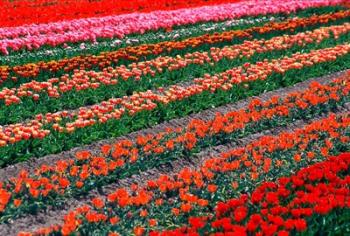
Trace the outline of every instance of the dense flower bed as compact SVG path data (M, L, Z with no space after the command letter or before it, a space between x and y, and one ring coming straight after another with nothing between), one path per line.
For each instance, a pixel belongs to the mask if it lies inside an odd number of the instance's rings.
M82 0L77 1L65 0L10 0L0 5L0 235L106 235L110 236L125 235L256 235L260 236L313 235L349 235L350 189L350 5L344 0L269 0L265 1L251 0L130 1ZM135 5L137 12L130 12Z
M121 233L133 232L137 235L141 235L156 226L158 222L162 225L178 225L189 219L189 226L179 228L178 232L189 233L202 228L193 226L193 217L198 216L202 226L206 226L206 221L212 221L212 227L207 230L247 232L247 229L240 225L235 225L248 217L247 213L242 212L245 205L256 204L262 209L260 222L263 223L268 215L271 206L275 216L280 217L284 214L288 215L289 210L299 210L299 218L286 220L287 225L280 230L305 230L306 223L303 217L312 215L313 211L298 208L299 204L308 203L318 207L316 212L325 214L337 207L348 207L349 191L348 174L344 180L335 177L336 173L346 170L349 175L349 156L338 165L331 159L335 173L329 175L323 180L323 172L316 174L318 168L324 168L325 163L317 164L305 170L301 170L292 180L294 186L286 186L290 182L285 178L280 179L281 185L271 185L267 190L268 183L257 189L251 197L244 195L237 199L232 199L228 204L232 204L233 211L238 207L236 222L233 226L230 218L224 218L231 213L219 199L225 199L232 194L238 194L238 186L247 187L249 182L259 182L272 172L276 173L289 170L328 157L328 150L345 145L348 149L349 137L345 135L349 130L349 116L336 117L334 115L312 123L291 133L283 133L278 136L269 136L263 137L241 148L231 150L218 157L206 160L201 168L194 170L187 168L183 169L174 177L164 175L157 179L148 181L147 186L142 187L134 186L131 190L120 188L107 196L105 200L97 198L93 199L90 205L81 207L67 214L64 225L41 229L36 233L40 234L55 231L60 231L64 234L71 233L75 231L82 233L97 231L102 232L117 230ZM334 180L341 196L343 201L334 201L332 205L324 206L318 205L323 199L334 196L331 189L324 188L325 197L315 198L313 202L305 195L305 200L289 198L291 209L278 207L281 197L287 197L294 188L302 187L308 183L307 179L299 180L301 176L309 177L311 181ZM273 233L277 231L281 218L277 222L269 220ZM249 227L250 231L265 230L270 230L262 224L258 227ZM210 216L212 207L218 208L216 218ZM308 171L315 173L313 176L302 174ZM310 185L308 191L315 197L312 193L313 189ZM275 193L279 186L283 189ZM291 187L292 190L285 189ZM266 198L263 202L266 193Z
M38 48L44 45L56 46L60 44L84 41L95 41L99 38L122 38L126 35L134 33L143 33L149 30L156 30L160 28L170 28L178 25L191 24L204 21L213 20L218 21L248 15L254 15L270 13L287 12L292 12L298 9L328 5L335 5L341 3L343 0L313 0L305 1L295 0L281 1L277 0L259 1L252 0L236 4L230 4L218 5L207 7L170 11L157 12L145 14L134 14L118 16L110 16L99 18L92 18L88 20L83 19L56 23L34 25L0 29L0 51L4 54L9 54L8 48L14 51L19 50L24 47L28 50Z
M181 41L168 41L155 44L149 44L132 47L122 48L117 51L102 53L100 55L82 56L57 61L43 62L32 64L19 65L11 67L4 66L0 67L1 79L4 81L10 77L17 83L19 77L37 77L42 73L58 72L62 71L69 72L79 68L88 68L95 67L104 68L112 65L121 60L137 61L143 58L154 55L164 54L165 51L168 55L172 51L179 52L180 50L185 52L189 49L200 48L200 46L214 46L219 43L230 43L233 41L239 41L251 38L258 33L258 35L273 35L288 32L295 32L301 28L304 30L315 25L326 24L330 22L335 23L338 21L348 21L350 16L350 10L304 18L294 19L290 19L285 21L268 23L259 27L251 27L245 30L240 30L226 31L220 34L208 35L203 35L191 38L187 38Z
M193 75L193 69L203 67L203 65L220 66L223 61L229 62L234 61L236 65L238 59L249 58L249 62L256 61L252 57L256 54L264 54L260 58L270 57L274 51L287 50L296 46L305 48L306 44L316 43L317 44L325 43L330 36L337 40L341 38L346 41L350 30L350 24L346 23L345 24L328 27L320 28L313 31L299 33L295 35L287 35L279 37L274 37L268 40L263 40L246 41L242 44L220 48L212 47L209 53L199 51L192 53L187 53L183 57L179 55L175 57L163 56L150 60L131 64L127 67L124 65L113 68L109 67L100 72L96 72L93 70L76 70L71 76L65 75L58 78L49 79L41 82L36 80L22 84L17 87L10 89L6 88L0 91L0 102L2 99L6 106L14 104L19 104L27 109L29 105L24 101L29 97L36 101L47 97L58 98L63 96L66 100L70 98L65 94L74 92L75 94L85 90L95 90L92 94L95 100L98 98L100 89L106 99L105 92L111 86L120 88L118 93L111 91L110 96L120 96L125 95L125 90L139 90L137 84L140 80L148 77L150 81L157 81L151 77L158 77L159 74L168 76L169 81L158 84L163 86L169 83L177 82L173 77L180 72L184 75L187 71L188 76ZM122 81L132 80L137 83L132 83L126 88L122 88ZM40 105L47 106L46 104L35 105L37 110ZM50 108L56 110L54 106L50 106ZM206 70L200 73L203 76ZM190 67L192 74L188 73ZM148 85L153 83L145 81Z
M86 144L104 138L103 134L109 133L109 137L120 135L120 129L125 126L125 119L131 119L135 125L137 121L142 124L154 120L167 120L174 117L173 112L186 109L193 110L193 104L197 104L204 108L208 108L212 105L219 105L228 98L232 101L236 101L238 97L233 96L238 90L236 86L242 87L251 83L260 83L259 90L252 85L254 93L258 92L271 82L283 85L287 80L287 85L293 84L293 77L297 73L302 74L300 79L304 80L316 73L321 72L316 65L338 62L338 70L345 67L349 60L350 44L345 44L330 48L322 49L303 54L297 53L291 56L271 61L265 60L253 64L247 63L242 67L236 67L221 73L212 75L207 74L202 78L197 78L188 86L173 85L167 89L160 88L155 91L137 92L130 96L125 96L121 98L113 98L92 106L79 108L78 110L57 112L37 115L35 119L23 124L12 124L5 127L2 133L2 145L19 143L17 147L9 146L0 149L3 154L2 159L2 165L17 162L17 157L23 158L24 153L30 151L27 143L32 143L31 138L43 140L42 145L45 154L56 147L46 142L50 140L64 140L65 146L58 146L58 151L76 146L81 143L83 134L88 132L90 137L86 140ZM207 100L203 103L203 96L207 96ZM176 117L183 116L184 114L174 116ZM118 132L114 136L112 132ZM140 119L136 116L140 114ZM40 143L36 143L37 148ZM162 114L161 118L158 113ZM88 128L91 127L94 131Z
M214 119L207 121L195 119L189 122L185 129L169 129L154 135L138 136L135 141L126 139L111 145L103 145L98 156L94 156L88 150L76 152L76 160L59 161L53 166L44 165L36 170L36 176L28 176L27 171L23 170L17 179L12 179L10 183L4 184L5 188L0 191L7 192L7 201L2 203L3 214L15 211L25 211L29 209L29 205L38 204L38 201L50 202L54 196L58 198L57 193L73 195L86 193L93 186L104 184L106 180L112 181L121 175L131 175L134 171L142 169L141 165L149 167L174 159L185 158L187 151L196 151L216 143L223 143L233 139L240 133L247 135L252 132L282 125L294 119L306 118L311 114L318 114L334 108L349 101L350 81L349 73L345 76L338 78L328 85L323 85L316 83L311 84L309 89L299 93L291 93L284 99L274 97L270 100L263 102L259 100L253 100L247 107L237 111L232 111L222 115L218 113ZM16 200L24 203L23 208L18 205L12 205ZM57 175L61 176L57 180Z
M179 8L184 8L223 3L230 2L237 2L240 0L170 0L151 1L149 0L127 1L105 0L96 1L78 0L58 0L54 1L38 0L33 1L27 0L17 0L13 1L9 0L1 0L0 13L1 18L0 25L1 27L8 26L15 26L23 24L32 24L43 23L80 18L122 14L137 12L148 12L158 10L171 10Z
M264 182L250 194L243 194L238 198L233 198L226 201L217 203L214 214L206 215L191 216L187 225L171 231L153 232L149 235L185 235L192 234L196 232L201 233L218 232L245 235L252 233L267 235L289 235L289 233L300 232L305 231L308 226L308 219L314 217L321 216L325 216L336 209L345 209L349 210L350 206L350 153L345 153L336 157L332 157L325 161L303 168L294 175L279 178L276 182ZM95 199L95 203L99 202Z

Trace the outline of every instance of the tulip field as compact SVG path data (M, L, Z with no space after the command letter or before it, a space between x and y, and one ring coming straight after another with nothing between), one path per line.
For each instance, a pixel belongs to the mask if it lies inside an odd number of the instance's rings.
M233 236L350 235L350 0L183 0L0 0L0 236L38 236L49 235L100 236L148 235L152 236L203 235Z

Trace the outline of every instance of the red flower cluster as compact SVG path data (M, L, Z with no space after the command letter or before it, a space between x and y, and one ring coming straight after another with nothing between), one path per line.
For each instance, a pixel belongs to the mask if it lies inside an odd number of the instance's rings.
M136 12L148 12L158 10L173 10L181 8L185 8L224 3L230 3L240 1L238 0L159 0L155 1L149 0L127 1L113 0L101 0L97 1L85 0L58 0L54 1L40 0L17 0L13 1L9 0L1 0L0 13L0 27L9 26L17 26L25 24L30 24L45 23L64 20L102 16L124 14Z
M332 157L325 161L304 168L289 177L284 177L280 178L275 182L264 182L255 190L250 195L244 194L237 198L218 203L214 214L200 217L191 217L187 225L180 228L159 233L153 231L150 235L154 236L167 235L197 235L198 232L204 233L203 228L209 229L207 233L215 233L214 235L232 234L233 235L253 235L267 236L271 235L286 236L295 231L299 232L307 230L307 219L313 216L329 214L332 210L337 209L350 208L350 153L344 153L336 157Z

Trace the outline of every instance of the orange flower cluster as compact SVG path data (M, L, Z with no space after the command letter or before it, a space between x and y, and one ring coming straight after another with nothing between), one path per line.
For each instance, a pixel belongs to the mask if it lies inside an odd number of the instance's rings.
M220 178L216 179L217 174L221 174L230 173L233 179L237 178L246 181L250 180L255 182L261 175L265 175L273 169L277 169L284 165L289 165L293 163L293 159L270 158L269 156L276 152L286 152L288 157L298 149L297 154L302 155L305 162L310 163L314 161L312 157L302 154L312 146L313 153L318 152L322 148L331 148L334 142L348 143L350 139L347 133L350 126L350 114L346 114L338 117L333 114L326 118L311 123L300 129L297 129L290 133L284 132L276 136L264 136L240 148L233 149L223 153L218 157L214 157L205 161L201 167L195 170L185 168L180 171L174 177L164 175L154 180L148 182L147 186L133 189L129 191L122 188L118 189L113 193L108 195L106 201L99 199L102 203L97 206L91 205L86 205L68 213L66 217L63 225L59 226L50 227L38 230L34 235L40 235L59 230L62 234L66 235L75 232L79 226L96 223L89 217L92 213L100 224L110 225L111 219L118 216L118 212L123 212L123 209L129 206L135 211L136 207L141 210L148 206L151 202L162 204L169 204L168 209L171 205L167 198L167 192L171 192L173 197L177 192L176 200L180 201L180 208L172 208L171 212L176 216L190 213L193 208L204 208L207 204L206 199L200 197L202 192L208 192L211 200L216 193L216 187L220 182ZM138 226L133 229L138 231L144 227ZM328 155L319 154L320 157L327 158ZM107 208L99 208L104 204ZM170 202L176 202L174 198ZM151 206L157 208L157 204ZM140 198L144 200L141 203Z
M180 41L170 41L153 44L147 44L131 47L122 48L113 52L103 52L99 55L76 56L76 57L47 62L41 61L37 63L32 63L24 65L10 66L0 66L0 78L2 81L7 80L10 76L15 81L17 81L17 77L37 77L42 72L52 72L54 73L61 70L68 72L78 68L84 70L97 66L102 69L111 65L117 62L121 59L125 59L135 61L150 55L158 55L165 52L170 52L176 50L182 50L188 48L193 48L198 47L204 44L213 44L221 42L230 42L236 38L251 38L255 33L263 34L275 31L293 31L299 27L306 27L322 23L323 24L346 18L350 16L350 10L316 16L312 16L308 18L302 18L290 19L284 22L268 23L266 25L259 27L254 27L244 30L237 30L220 33L216 33L212 35L204 35L190 38Z
M320 104L325 104L333 101L337 101L348 95L350 91L350 73L344 76L336 79L329 85L323 85L316 83L312 83L309 89L301 92L294 92L282 99L274 97L265 102L255 99L246 107L240 110L230 112L224 115L218 114L214 119L207 121L193 119L183 130L179 129L174 130L170 129L154 135L139 136L134 140L123 140L111 145L102 145L100 154L95 156L88 151L80 151L76 153L76 159L62 160L51 166L43 165L35 171L35 175L30 176L24 169L17 178L13 178L10 182L0 185L1 201L1 212L5 212L10 209L19 208L21 201L30 202L51 197L56 193L63 194L74 191L74 189L81 189L92 180L102 179L122 170L125 164L134 165L137 160L142 158L145 163L154 159L158 154L169 153L179 148L191 149L198 146L198 142L206 137L212 137L220 133L229 135L240 129L244 129L250 124L258 123L267 119L271 120L277 117L289 117L292 111L309 109ZM121 190L109 196L109 200L113 202L117 201L120 206L128 205L131 197L127 191ZM163 177L156 181L147 183L149 188L158 188L162 193L171 189L175 186L167 183L170 179ZM147 204L150 200L150 196L145 192L141 192L133 198L133 202L138 202L140 206ZM252 169L251 177L255 179L260 175L253 166L251 161L245 160L244 164ZM267 159L262 163L264 172L268 172L272 164L271 160ZM239 162L233 162L229 164L221 163L221 167L236 168L240 166ZM190 173L186 170L179 175L181 179L192 178ZM208 185L207 190L213 194L217 189L217 185ZM197 199L200 206L205 206L208 202L202 199ZM93 204L101 209L104 204L96 200ZM182 210L190 210L188 205L184 205ZM212 176L211 172L206 172L206 177ZM205 165L212 165L216 164L210 161ZM197 184L202 185L203 183L199 178ZM301 156L294 161L299 162L302 158ZM327 154L327 150L323 149L322 153ZM312 159L312 155L308 155L308 159ZM188 180L183 180L187 183L192 183ZM188 198L184 194L182 198ZM270 144L266 141L265 145Z
M34 138L34 133L41 137L50 133L50 131L66 132L71 133L80 128L91 126L97 123L104 123L109 120L118 119L126 114L133 115L142 111L150 111L155 109L160 104L166 104L183 100L187 98L207 91L212 92L219 90L230 90L234 85L259 80L264 80L274 73L279 73L283 74L292 69L300 69L306 67L310 67L316 64L333 61L342 56L347 55L350 51L350 44L346 44L330 48L317 50L302 54L298 53L294 54L290 57L286 57L270 61L264 60L253 65L248 63L221 73L213 75L205 74L203 78L194 79L194 83L186 87L174 85L167 89L160 88L156 91L137 92L132 95L121 98L113 98L96 105L88 107L82 107L78 110L74 111L63 111L55 113L48 113L45 115L37 115L35 120L28 121L27 123L12 124L4 127L0 134L0 146L14 143L25 139ZM49 130L42 130L43 125L52 128ZM64 118L65 122L61 122Z
M31 97L35 100L40 100L40 94L46 94L50 97L56 98L69 91L79 91L89 89L96 89L103 85L114 85L118 83L118 79L127 80L131 78L137 81L141 79L141 76L145 76L149 75L153 76L166 70L170 71L179 70L194 64L202 65L205 63L209 63L213 64L225 59L233 60L240 57L244 57L248 58L257 53L263 53L280 50L286 50L294 46L304 46L311 43L320 43L324 40L333 37L336 39L350 31L350 23L327 27L323 27L310 31L299 33L295 35L287 35L274 37L268 40L263 39L259 40L246 41L238 45L228 46L221 48L211 48L209 52L200 52L188 53L183 56L170 57L168 56L161 56L155 59L131 64L127 66L123 65L114 68L110 67L106 68L101 72L79 70L75 70L73 76L64 75L59 78L53 78L43 82L36 81L34 80L30 82L22 84L18 87L10 88L5 88L0 91L0 100L4 100L5 105L9 105L22 102L22 98Z

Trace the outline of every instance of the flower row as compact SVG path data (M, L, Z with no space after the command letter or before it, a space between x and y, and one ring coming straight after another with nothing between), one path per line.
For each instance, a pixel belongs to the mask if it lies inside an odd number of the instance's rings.
M31 97L35 101L39 100L42 95L46 94L50 97L57 98L70 91L78 92L82 90L92 89L96 89L103 85L110 86L118 84L118 80L127 80L131 79L137 81L141 80L141 77L154 77L160 75L168 77L170 76L163 72L176 72L190 66L193 71L193 65L215 64L223 60L233 60L244 57L249 58L255 54L286 50L296 46L304 47L306 45L315 43L320 44L329 39L337 39L343 35L349 34L350 28L350 23L343 23L345 24L319 28L312 31L302 32L295 35L287 35L274 37L268 40L263 39L259 40L246 41L241 44L230 46L226 46L222 48L212 47L209 52L203 51L199 51L192 53L188 53L183 56L179 55L175 57L165 56L161 56L151 60L145 61L114 67L109 67L100 72L85 70L76 70L71 76L65 75L58 78L53 78L43 82L33 80L27 83L23 83L18 87L0 89L0 101L3 100L6 106L23 102L27 97Z
M1 193L7 197L2 199L0 207L3 219L14 213L26 212L31 205L43 206L44 204L55 204L60 197L82 194L109 182L114 182L122 176L125 177L160 164L170 162L171 160L189 157L200 150L209 146L222 144L233 140L240 136L285 124L296 119L302 119L311 114L317 115L340 106L349 100L350 83L350 72L334 80L328 85L323 85L313 82L307 90L299 92L293 92L282 98L274 97L266 101L255 99L246 107L236 111L231 111L223 115L218 114L211 120L206 121L197 119L192 120L182 129L169 129L153 135L139 136L133 140L124 139L113 144L102 145L100 152L95 156L91 152L82 150L76 153L76 159L61 160L52 165L43 165L30 174L23 169L18 177L2 184Z
M197 7L198 6L216 4L239 1L237 0L175 0L177 1L161 0L156 2L148 0L130 1L112 1L108 0L92 1L82 0L78 1L74 0L56 1L48 3L46 0L38 0L32 1L28 0L12 1L5 0L1 2L0 11L1 20L0 21L0 27L11 27L26 24L46 23L50 22L74 19L92 17L98 17L108 15L126 14L136 12L146 12L158 10L171 10L181 8Z
M271 13L290 12L305 8L340 4L343 0L310 0L306 2L299 0L287 0L282 2L278 0L274 0L260 1L252 0L239 3L226 4L188 9L183 9L171 11L160 11L148 13L139 13L117 16L109 16L97 18L83 19L45 24L6 28L0 28L0 52L6 55L9 54L9 50L16 51L24 48L28 50L32 50L47 45L54 47L61 44L85 41L95 41L99 38L122 38L129 34L136 33L143 33L150 30L156 30L162 28L170 28L177 25L193 24L193 23L213 20L216 21L240 17L248 15L255 15Z
M66 57L70 58L75 56L91 54L93 55L97 55L102 52L114 51L120 48L144 44L156 43L162 41L182 40L187 38L210 33L227 31L237 29L244 29L249 27L261 25L268 22L283 20L291 16L282 16L271 14L251 17L246 17L238 19L232 19L216 22L205 22L192 25L179 26L173 29L160 30L156 31L146 32L140 35L130 35L120 39L115 39L99 41L93 43L87 42L67 45L63 47L57 47L48 49L44 48L33 51L26 51L26 53L13 53L15 54L0 57L0 63L6 65L22 65L35 62L43 61L58 60ZM342 6L332 6L328 7L316 8L319 10L326 11L323 13L332 12L342 9ZM301 15L302 16L310 14L308 9L298 11L294 14L297 16Z
M222 201L230 199L241 191L253 191L256 183L285 174L297 170L306 165L324 160L332 153L344 149L349 149L349 129L350 123L349 114L340 116L331 115L326 118L316 121L292 132L284 132L275 136L264 136L242 147L223 152L220 156L206 159L198 169L185 168L171 176L163 175L142 185L135 184L128 188L119 188L109 194L105 198L99 197L92 199L91 204L82 206L70 212L65 216L63 224L38 230L34 235L56 232L65 235L73 233L83 234L96 232L107 234L108 231L118 233L122 235L129 234L143 235L157 230L161 231L172 226L182 225L193 222L191 216L209 216L213 214L213 207L223 215L215 215L207 220L218 218L218 222L213 221L214 227L210 230L220 230L223 222L230 226L228 221L219 222L225 214L227 209ZM279 203L279 196L275 194L268 194L268 199L258 191L254 195L254 200L263 200L256 203L269 211L269 206ZM349 189L340 188L348 185L348 177L340 183L338 192L341 198L341 193L349 193ZM232 207L239 206L248 199L244 194L239 201L231 201ZM322 173L311 172L317 176L309 176L312 180L322 179ZM283 215L283 210L277 207L272 209L274 213ZM294 203L289 205L296 206L304 202L288 198ZM327 180L332 181L339 179L333 175L326 175ZM237 218L242 220L247 217L243 212L239 212ZM295 229L298 222L291 221L289 229ZM290 192L286 189L280 192L286 198ZM304 185L301 181L296 181L296 185ZM299 217L305 214L301 209ZM319 210L327 213L327 208ZM339 170L344 170L343 163ZM328 210L334 209L331 204ZM252 231L261 229L257 227ZM184 227L179 232L188 228Z
M194 79L193 83L187 86L174 85L167 89L160 88L156 91L139 92L122 98L113 98L96 105L81 108L74 111L64 111L37 115L35 120L4 126L0 134L2 149L2 163L6 165L10 161L19 161L12 155L23 157L30 149L34 152L48 151L58 147L52 144L53 139L56 144L65 143L58 148L71 148L82 142L82 137L88 135L87 143L103 138L106 132L114 136L118 136L123 132L144 127L147 122L158 121L160 117L165 120L185 115L208 107L227 103L248 95L243 95L241 89L246 90L250 82L261 83L253 89L249 94L256 94L261 92L265 89L273 89L280 86L287 86L297 82L293 78L299 72L299 81L312 77L315 73L322 74L326 70L320 66L331 63L334 71L345 68L349 60L350 45L346 44L330 48L313 51L303 54L297 53L290 56L270 61L266 60L253 64L246 63L244 66L236 67L221 73L212 75L207 74L202 78ZM43 145L47 142L51 144L40 149L38 145ZM9 144L19 143L16 149ZM128 126L129 121L133 123L133 127ZM182 111L179 116L178 111ZM34 139L43 139L37 141Z
M97 56L93 55L81 56L71 58L63 59L57 61L33 63L16 66L0 66L0 76L3 81L10 77L17 81L17 77L36 77L41 73L46 72L44 74L61 71L70 72L77 68L86 69L84 68L98 67L101 69L121 60L127 60L136 61L148 56L157 55L174 51L200 47L202 45L212 45L225 42L230 42L250 38L256 34L262 35L276 32L292 32L299 28L310 27L316 25L325 24L336 21L346 19L350 16L350 10L333 13L312 16L305 18L297 18L279 22L274 22L268 23L263 26L254 27L243 30L234 30L211 35L204 35L190 38L179 41L169 41L152 44L146 44L137 46L122 48L115 51L102 53Z

